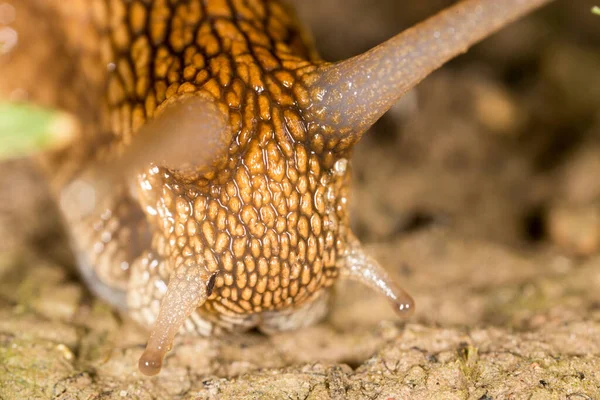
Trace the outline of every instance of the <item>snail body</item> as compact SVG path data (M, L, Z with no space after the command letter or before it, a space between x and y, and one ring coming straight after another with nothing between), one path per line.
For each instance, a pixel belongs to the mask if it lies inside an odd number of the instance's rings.
M392 281L383 268L364 252L350 230L348 212L351 152L363 133L398 99L432 71L479 40L549 0L465 0L366 53L336 64L321 61L291 10L277 0L93 0L91 7L85 1L19 0L12 3L17 16L8 28L19 34L20 41L0 56L0 66L11 79L0 78L0 95L26 92L31 100L72 112L81 120L81 136L69 149L46 158L53 186L70 232L81 273L93 291L152 331L139 369L150 375L158 373L178 331L206 335L257 328L268 333L308 326L325 317L331 287L339 278L358 280L389 298L397 312L407 315L415 309L412 298ZM45 65L49 72L32 86L21 65ZM40 31L64 40L38 50ZM31 21L39 21L38 32L31 30Z

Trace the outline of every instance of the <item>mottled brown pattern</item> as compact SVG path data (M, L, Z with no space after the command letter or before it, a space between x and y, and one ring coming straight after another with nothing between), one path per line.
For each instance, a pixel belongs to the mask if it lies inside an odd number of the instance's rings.
M344 249L344 230L346 225L347 177L346 169L334 168L334 158L321 135L308 136L298 105L307 102L307 92L302 85L303 76L316 68L314 52L305 45L292 14L278 1L105 1L95 0L88 16L99 39L102 64L106 78L107 134L114 137L98 142L97 132L85 131L82 140L91 143L100 159L123 150L146 121L175 99L185 94L203 92L215 99L228 114L235 133L227 163L206 174L193 176L155 166L140 178L140 199L132 199L126 189L117 189L100 214L72 224L75 240L102 283L128 292L128 311L147 326L154 321L165 286L172 271L184 263L202 263L214 277L214 290L203 308L206 313L243 315L298 305L308 300L322 287L329 287L337 276L336 255ZM142 268L137 285L129 282L132 268Z
M303 74L315 68L304 59L309 52L300 45L299 34L293 20L278 1L200 1L171 3L166 1L142 2L108 2L104 11L111 15L105 34L112 45L103 53L108 66L108 100L112 130L116 136L113 146L125 146L135 132L164 105L183 94L201 91L208 93L227 109L235 134L227 165L198 178L157 167L143 176L141 201L155 233L152 247L160 260L171 260L162 266L161 279L167 282L171 270L183 263L204 264L214 277L214 290L204 307L207 312L245 314L277 309L304 302L323 286L331 286L336 275L336 251L344 250L338 227L346 222L343 191L345 174L338 176L332 170L332 156L317 147L311 147L296 104L297 86ZM157 205L154 190L163 190ZM137 303L136 295L131 294L129 303Z

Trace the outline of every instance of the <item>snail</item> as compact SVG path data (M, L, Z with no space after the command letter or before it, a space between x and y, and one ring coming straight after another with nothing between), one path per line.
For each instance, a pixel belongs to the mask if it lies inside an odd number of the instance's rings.
M414 301L362 247L350 229L348 210L352 149L366 131L405 93L438 67L512 21L552 0L463 0L363 54L333 64L320 59L292 9L280 0L12 0L0 6L0 69L0 96L28 100L68 111L79 119L81 134L65 148L45 155L42 160L68 228L81 274L93 292L151 330L149 340L138 364L142 374L157 375L178 332L207 335L258 329L268 334L312 325L326 316L332 286L339 279L357 280L388 298L397 312L408 317L414 310Z

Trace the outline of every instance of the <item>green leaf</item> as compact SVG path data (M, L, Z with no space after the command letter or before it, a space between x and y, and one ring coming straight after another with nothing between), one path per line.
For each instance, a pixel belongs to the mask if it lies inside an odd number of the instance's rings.
M25 104L19 104L7 102L0 102L0 160L25 156L42 151L58 147L64 144L73 133L73 127L71 118L63 114L54 111Z
M600 15L600 6L594 6L592 9L592 13L597 14L595 15Z

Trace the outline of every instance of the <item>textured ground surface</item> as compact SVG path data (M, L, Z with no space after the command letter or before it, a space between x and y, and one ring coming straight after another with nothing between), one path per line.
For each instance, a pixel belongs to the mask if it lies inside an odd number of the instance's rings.
M384 118L360 146L355 157L354 227L363 241L417 301L418 313L407 325L396 319L386 301L358 285L339 286L332 313L326 322L309 329L271 337L258 334L212 339L180 338L159 378L143 378L135 368L147 336L145 332L95 299L79 284L53 208L37 175L24 161L0 166L0 399L489 399L600 399L600 182L597 178L600 167L600 85L600 28L584 0L560 1L552 8L505 31L431 77ZM430 0L398 11L397 0L381 0L381 9L361 9L372 2L352 0L336 14L331 12L337 0L302 0L301 13L314 25L324 53L336 58L356 54L450 1Z

